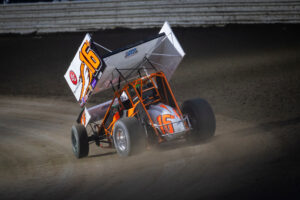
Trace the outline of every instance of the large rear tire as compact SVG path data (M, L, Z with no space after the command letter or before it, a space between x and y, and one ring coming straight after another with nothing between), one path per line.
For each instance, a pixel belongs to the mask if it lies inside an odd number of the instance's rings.
M145 132L143 128L139 123L137 119L133 117L134 118L123 118L117 121L114 126L113 135L114 144L117 151L118 155L122 157L126 157L132 155L137 154L143 150L145 149L146 140L145 139Z
M72 147L74 155L78 158L86 157L87 156L89 152L89 148L88 137L86 130L84 126L80 124L76 125L74 125L72 126L71 135Z
M215 116L213 111L210 105L206 100L202 99L191 99L193 100L188 100L184 102L182 106L182 110L183 114L187 114L191 123L192 129L192 131L188 134L187 139L192 142L197 142L201 140L209 139L210 138L215 134L216 124Z

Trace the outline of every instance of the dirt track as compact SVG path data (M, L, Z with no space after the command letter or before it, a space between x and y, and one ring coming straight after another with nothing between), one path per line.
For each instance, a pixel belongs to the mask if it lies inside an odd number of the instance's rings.
M0 100L0 199L84 199L88 198L115 199L225 199L254 199L263 198L284 199L299 198L300 180L300 135L300 49L299 32L293 26L283 27L279 26L255 27L241 27L198 29L176 29L177 35L187 53L186 57L172 79L171 85L179 102L198 96L208 99L215 111L217 119L217 128L216 135L212 140L202 144L189 146L182 141L178 141L155 148L136 156L120 159L113 150L105 150L92 147L89 157L78 160L71 154L70 129L80 109L73 99L62 77L83 34L68 34L30 37L26 36L0 36L2 68L0 90L2 94ZM112 47L117 47L115 39L125 34L129 43L137 38L141 39L157 30L137 30L138 34L133 36L134 31L124 30L116 30L96 33L96 37L114 41ZM18 60L7 53L14 50ZM93 101L104 97L99 95ZM21 70L15 72L12 67ZM44 61L48 55L49 62ZM104 45L109 46L109 41Z

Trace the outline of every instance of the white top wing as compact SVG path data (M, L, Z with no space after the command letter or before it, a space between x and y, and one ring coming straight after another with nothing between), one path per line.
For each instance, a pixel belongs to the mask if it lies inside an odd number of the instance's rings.
M98 55L96 49L94 48L91 36L87 33L81 44L73 60L64 76L77 101L84 105L92 92L95 94L104 90L135 78L140 75L149 74L156 71L163 71L168 79L170 79L183 58L185 54L169 25L166 21L158 35L149 39L113 52L102 58Z
M113 52L109 56L102 58L106 65L106 67L93 92L97 93L104 90L116 85L125 81L133 79L139 76L139 74L149 74L156 71L163 71L169 80L172 76L185 54L169 25L166 21L160 32L157 36L149 40L141 42L136 45L133 45L125 49Z

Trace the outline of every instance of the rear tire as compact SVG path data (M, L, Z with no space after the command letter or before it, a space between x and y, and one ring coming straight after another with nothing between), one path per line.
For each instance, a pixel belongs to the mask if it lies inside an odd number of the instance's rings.
M72 128L71 133L71 137L72 147L74 155L78 158L86 157L87 156L89 152L89 148L88 137L86 130L84 126L80 124L76 125L73 125Z
M182 106L182 110L183 114L187 114L191 123L192 129L190 133L189 133L187 137L188 141L194 142L198 142L199 140L203 140L211 138L215 133L216 126L216 122L214 113L210 105L206 100L202 99L191 99L193 100L188 100L184 102Z
M113 133L113 138L115 147L119 156L124 157L126 157L132 155L137 154L143 150L145 149L145 132L143 128L139 123L137 119L133 117L134 118L122 118L115 123Z

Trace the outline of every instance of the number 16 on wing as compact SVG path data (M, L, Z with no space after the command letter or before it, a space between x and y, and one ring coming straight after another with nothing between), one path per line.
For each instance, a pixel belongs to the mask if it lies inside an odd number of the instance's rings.
M82 104L85 103L100 77L99 77L103 71L105 66L100 56L96 53L96 49L93 47L91 37L88 33L86 35L80 46L67 71L64 76L77 101Z

